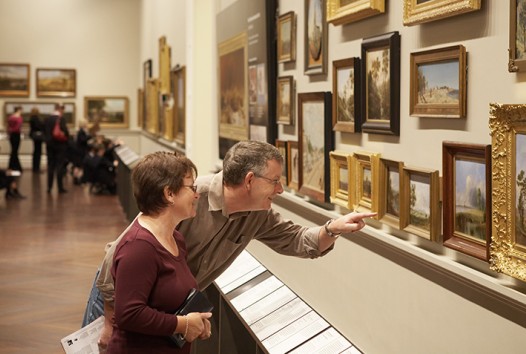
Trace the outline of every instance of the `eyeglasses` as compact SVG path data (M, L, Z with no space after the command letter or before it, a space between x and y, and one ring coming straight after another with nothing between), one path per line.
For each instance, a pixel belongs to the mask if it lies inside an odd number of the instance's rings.
M281 180L279 179L272 179L259 175L255 174L255 177L264 179L265 180L272 184L272 185L277 186L279 184L281 184Z
M197 186L195 185L183 185L183 187L185 187L190 188L195 194L197 191Z

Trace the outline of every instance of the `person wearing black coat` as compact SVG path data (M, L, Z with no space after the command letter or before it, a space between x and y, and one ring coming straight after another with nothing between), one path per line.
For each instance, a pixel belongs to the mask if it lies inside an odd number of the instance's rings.
M29 135L33 141L34 147L32 161L32 172L39 172L40 170L42 150L42 146L44 139L44 125L40 117L38 108L34 107L31 111L30 119L29 121L30 127L30 131Z
M59 103L55 104L55 111L45 122L44 128L47 154L48 166L47 177L48 187L47 192L50 193L52 189L55 175L56 175L59 194L68 192L63 185L63 180L66 173L66 155L68 147L69 133L65 120L63 119L64 105ZM57 119L59 122L60 130L66 135L66 141L59 141L53 137L53 132Z

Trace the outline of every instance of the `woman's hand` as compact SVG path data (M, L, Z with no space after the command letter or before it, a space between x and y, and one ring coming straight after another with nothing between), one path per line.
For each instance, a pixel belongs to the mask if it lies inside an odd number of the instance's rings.
M188 320L188 330L186 331L186 326L182 333L187 342L192 342L198 338L202 339L206 339L210 337L210 323L208 319L212 316L212 312L202 313L195 312L187 314L185 319L181 321L186 325L183 321ZM186 332L186 336L184 332L184 331Z

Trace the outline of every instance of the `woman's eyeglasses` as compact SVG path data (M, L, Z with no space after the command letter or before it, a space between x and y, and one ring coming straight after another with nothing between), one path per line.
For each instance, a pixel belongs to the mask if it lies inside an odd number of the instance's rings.
M185 187L190 188L195 194L197 191L197 186L195 185L183 185L183 187Z

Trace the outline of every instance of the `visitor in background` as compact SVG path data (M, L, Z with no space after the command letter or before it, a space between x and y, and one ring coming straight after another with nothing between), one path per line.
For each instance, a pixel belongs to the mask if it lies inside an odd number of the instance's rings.
M42 151L42 147L44 139L44 126L43 122L40 117L39 110L36 106L31 110L29 122L30 126L30 130L29 135L33 141L34 146L32 160L32 172L40 172L40 168Z
M8 124L7 131L9 135L9 138L11 149L8 167L11 170L22 171L22 167L18 155L21 138L21 130L23 122L22 111L22 106L15 106L13 114L9 116L8 120Z
M66 171L66 153L68 148L69 132L65 120L62 118L65 106L58 102L55 106L55 110L51 116L46 121L44 125L47 156L48 162L47 180L48 186L47 193L51 193L55 177L56 175L58 190L60 194L68 192L64 187L64 178ZM53 130L57 121L57 119L61 131L64 133L67 139L66 141L60 141L53 137Z

